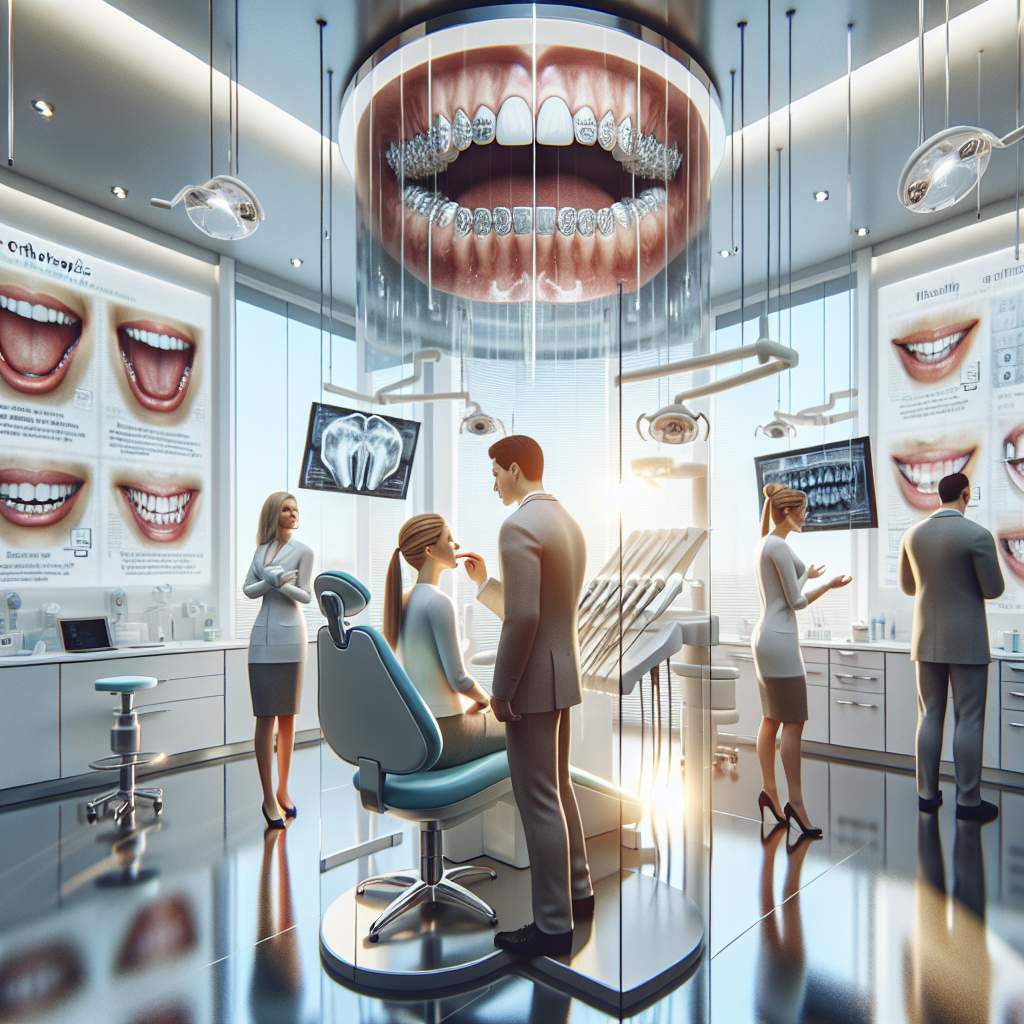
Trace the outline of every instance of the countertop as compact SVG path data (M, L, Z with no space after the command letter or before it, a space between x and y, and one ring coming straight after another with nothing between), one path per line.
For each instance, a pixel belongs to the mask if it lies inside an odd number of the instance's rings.
M909 654L911 646L909 642L893 640L870 642L859 642L846 639L813 640L800 637L800 646L832 649L837 648L856 651L874 651L882 653L898 653ZM1024 660L1024 652L1008 652L1000 648L992 648L991 653L993 659ZM749 647L751 640L732 635L720 635L718 644Z
M192 641L174 641L154 645L124 646L113 649L86 653L69 653L62 651L49 651L41 655L14 655L0 658L0 670L19 666L56 664L168 655L205 651L222 651L248 647L248 640L219 640L214 642Z

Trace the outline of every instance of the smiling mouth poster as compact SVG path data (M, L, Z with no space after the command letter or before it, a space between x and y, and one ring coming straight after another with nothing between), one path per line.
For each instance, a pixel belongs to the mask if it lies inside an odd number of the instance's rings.
M874 388L878 403L879 574L882 586L896 587L899 543L907 528L939 508L938 483L943 476L962 471L971 481L972 499L966 515L988 528L995 537L1006 586L1005 595L991 604L995 611L1024 610L1024 263L1016 262L1011 248L879 288Z
M210 384L212 298L0 224L0 584L42 588L150 585L154 582L205 584L210 582L211 522L211 445Z

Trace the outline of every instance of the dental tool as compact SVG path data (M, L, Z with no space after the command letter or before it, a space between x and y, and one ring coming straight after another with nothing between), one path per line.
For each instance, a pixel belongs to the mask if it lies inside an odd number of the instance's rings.
M585 610L589 602L598 588L600 580L607 577L613 570L619 560L619 554L616 550L609 558L598 574L586 587L580 600L579 609L580 613ZM643 535L640 531L633 531L627 538L623 546L624 550L629 551Z
M665 530L659 530L652 533L646 532L640 535L637 544L631 549L627 547L622 556L616 551L605 578L595 594L588 609L589 614L581 616L581 625L587 625L597 610L605 606L611 592L617 589L623 576L631 574L635 569L647 564L646 560L663 544L669 532ZM621 558L621 570L616 572L614 566Z

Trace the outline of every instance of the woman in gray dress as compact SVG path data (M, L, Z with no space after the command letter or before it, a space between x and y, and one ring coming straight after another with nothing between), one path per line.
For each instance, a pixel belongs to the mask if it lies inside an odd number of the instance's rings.
M242 589L250 599L262 598L262 604L250 635L248 663L255 728L255 753L263 794L262 813L270 828L284 828L283 814L293 819L298 812L288 793L288 781L307 645L307 630L300 605L310 603L313 551L291 536L299 522L296 497L286 492L275 492L266 499L261 510L257 538L258 545ZM275 723L277 728L278 785L275 792L272 777Z
M794 821L803 834L820 837L821 829L810 826L802 796L801 773L801 736L807 716L806 676L801 654L796 613L829 591L850 584L852 576L838 576L806 593L802 591L808 580L823 576L824 566L805 566L785 541L789 533L802 531L806 512L807 494L775 483L765 486L761 526L762 541L757 553L756 574L763 612L753 631L751 641L763 712L757 738L757 750L764 785L757 801L763 824L766 808L779 823ZM781 812L775 774L776 738L782 726L781 757L788 787L789 800Z

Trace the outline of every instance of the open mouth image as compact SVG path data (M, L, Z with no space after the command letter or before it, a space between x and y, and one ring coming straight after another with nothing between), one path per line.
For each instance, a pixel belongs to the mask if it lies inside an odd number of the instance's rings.
M921 511L934 511L940 507L941 501L938 492L938 484L947 475L966 472L976 453L977 447L934 445L925 444L912 447L899 454L893 453L892 459L901 492L906 502L912 507Z
M199 495L199 487L177 481L155 482L147 479L145 483L122 479L115 484L116 490L130 514L130 518L143 538L154 543L171 543L182 538L189 530Z
M28 1020L55 1010L80 989L86 976L85 966L77 949L66 941L58 940L45 945L13 953L0 964L0 1021Z
M51 526L62 521L71 513L80 499L85 482L83 477L71 473L52 470L34 470L22 468L4 468L0 464L0 516L18 526L33 528Z
M998 533L998 547L1008 568L1019 581L1024 583L1024 528L1009 530L1003 530Z
M166 413L176 410L185 399L193 372L196 347L196 339L183 327L149 319L132 319L119 322L116 328L117 341L121 360L131 392L141 406L153 412Z
M188 899L180 893L158 899L142 907L135 915L117 956L116 969L119 974L128 974L179 959L195 947L198 935L194 911Z
M923 383L934 383L950 375L963 361L979 328L980 320L976 318L946 323L932 328L917 330L907 335L892 339L892 343L907 373L914 379Z
M1011 483L1018 490L1024 493L1024 423L1010 430L1004 439L1004 464Z
M42 395L54 391L64 380L71 366L83 332L84 309L76 309L46 292L33 290L17 284L0 281L0 378L16 391L31 395Z
M491 302L516 302L533 298L545 302L578 302L641 286L678 255L693 230L702 224L710 161L706 131L698 109L679 88L651 70L618 57L567 47L538 47L535 64L529 47L486 46L431 61L410 69L380 88L359 124L359 167L374 170L356 175L361 210L389 254L422 280L450 294Z

